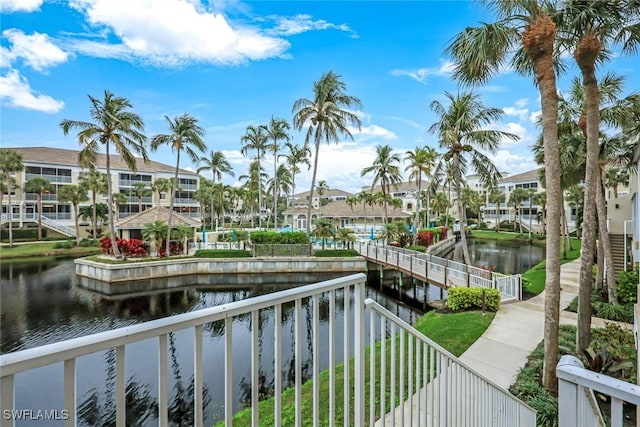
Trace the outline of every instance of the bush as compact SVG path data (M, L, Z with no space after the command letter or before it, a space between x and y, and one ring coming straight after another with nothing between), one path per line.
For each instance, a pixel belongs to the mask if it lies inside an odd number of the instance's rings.
M497 312L499 308L501 296L499 291L495 289L477 288L459 287L455 286L448 289L447 306L454 311L459 311L471 309L482 308L483 304L482 299L483 291L486 296L485 303L486 310Z
M94 240L90 238L84 238L80 241L79 246L84 247L91 247L98 246L98 240Z
M431 231L424 230L426 231L420 231L416 236L416 240L419 245L425 247L431 246L433 243L434 233Z
M257 244L305 244L310 242L305 232L292 232L280 233L272 231L258 231L250 233L250 239L252 243Z
M594 314L598 317L605 319L629 323L633 323L634 319L633 309L633 305L616 305L606 302L592 302L592 307Z
M622 272L618 275L617 282L617 291L619 300L621 304L633 304L637 302L637 289L639 278L640 271L637 269L632 272Z
M419 252L426 252L426 247L421 245L412 245L414 246L410 246L406 249L413 250Z
M12 238L16 240L21 239L37 239L38 234L37 227L32 227L28 228L12 228ZM9 240L9 229L2 229L0 232L0 240ZM42 231L42 235L43 239L47 237L47 229L43 227Z
M127 257L145 257L149 255L145 248L144 242L138 239L134 239L126 240L117 238L116 241L117 247L121 254ZM113 254L111 239L108 237L104 237L99 240L100 247L103 254Z
M243 250L217 249L207 249L203 250L198 250L195 252L194 257L199 258L251 258L252 255L249 251Z
M55 243L53 246L54 249L69 249L73 247L73 242L68 240L64 240L66 241L60 241Z
M352 249L338 249L334 250L328 249L323 250L318 250L314 251L314 256L319 257L350 257L361 256L356 250Z

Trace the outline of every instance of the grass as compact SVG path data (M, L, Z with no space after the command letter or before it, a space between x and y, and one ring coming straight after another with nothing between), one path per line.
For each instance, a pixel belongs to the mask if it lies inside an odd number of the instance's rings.
M11 248L7 246L0 247L0 258L4 261L10 259L16 259L38 257L81 257L98 253L100 252L100 248L96 247L83 247L75 246L71 248L53 248L60 241L50 241L46 242L27 244L21 244L15 245Z
M414 327L437 343L457 356L461 354L479 338L494 318L495 313L488 313L484 316L478 311L442 314L431 311L420 318ZM329 370L319 373L319 414L320 418L319 425L329 425ZM303 384L302 389L301 411L303 419L302 426L312 426L313 382L309 380ZM295 397L293 388L288 388L282 392L282 425L286 426L293 425L295 421ZM344 424L343 395L343 388L345 372L344 365L340 364L336 368L336 415L335 424L340 425ZM259 402L259 413L260 425L274 425L273 407L274 403L273 397ZM251 425L251 408L246 408L233 416L233 424L241 426ZM391 349L390 339L386 339L385 347L387 380L385 384L389 384ZM376 417L380 416L379 411L379 392L380 388L379 375L375 377L376 401ZM375 348L376 372L380 372L381 343L377 342ZM354 362L351 358L348 372L350 385L354 385ZM399 338L396 338L396 364L399 358L400 351ZM365 389L367 394L371 379L368 373L365 377ZM386 391L387 412L390 409L390 389ZM368 372L370 348L366 349L365 358ZM365 399L365 413L367 418L369 413L369 399ZM350 411L351 417L353 413L353 396L351 396ZM400 401L396 394L396 406ZM225 422L219 422L217 426L222 426ZM400 372L397 364L395 372ZM349 422L353 426L353 417Z
M507 232L505 231L495 232L495 230L472 230L471 234L473 238L483 239L500 240L528 240L528 234L522 234L515 232ZM531 238L535 241L537 237L534 233Z
M546 261L542 261L521 275L522 277L528 281L523 288L523 292L531 296L537 295L543 291L545 286L546 272ZM567 255L566 258L562 258L564 256L561 251L561 265L579 258L580 254L581 242L579 239L572 238L572 250L567 251Z

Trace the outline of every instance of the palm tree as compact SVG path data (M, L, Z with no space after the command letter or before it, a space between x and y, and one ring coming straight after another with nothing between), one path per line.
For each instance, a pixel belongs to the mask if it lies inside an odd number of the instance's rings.
M151 255L157 255L158 250L162 245L163 240L167 237L168 233L168 229L167 224L160 220L156 220L155 222L145 225L145 227L142 231L142 236L144 239L149 241Z
M9 247L13 247L12 221L13 213L11 197L13 176L10 176L24 170L24 166L21 153L20 154L14 150L4 149L0 149L0 171L4 179L8 197L8 207L7 212L9 232Z
M272 144L269 144L268 148L273 154L274 179L273 194L274 229L277 229L278 208L277 203L278 198L276 193L279 187L278 181L277 166L278 152L280 148L278 141L283 140L286 142L290 141L291 137L287 132L290 128L289 124L285 119L279 118L275 119L272 115L270 122L266 127L267 134L267 138L272 140Z
M540 93L542 110L542 128L545 151L545 167L549 222L546 252L544 362L542 384L548 390L556 391L557 387L555 371L558 353L560 302L560 254L559 250L560 216L562 207L560 181L560 168L558 142L558 101L554 63L557 53L555 49L556 26L552 18L554 11L541 2L526 0L514 0L487 3L497 15L498 21L494 23L483 23L477 27L468 27L456 36L447 48L454 61L454 78L464 83L484 83L497 74L507 61L518 72L533 77Z
M350 242L355 242L356 238L353 230L349 228L339 228L335 236L335 240L342 243L344 249L345 243L348 250L350 247Z
M145 183L141 182L137 182L133 184L133 192L138 199L138 212L142 212L142 198L144 197L148 197L150 194L150 190L146 185Z
M519 139L516 135L503 131L487 129L490 124L503 116L503 110L485 107L480 100L478 95L471 93L459 94L455 96L446 91L445 95L448 101L447 107L437 100L431 103L431 109L439 119L428 130L438 136L440 147L445 150L443 157L444 161L452 160L457 209L460 223L460 233L465 263L469 264L471 261L465 235L465 224L461 193L461 184L469 163L479 175L484 187L494 187L500 177L500 173L489 157L478 150L482 149L494 154L503 138L514 140Z
M201 223L204 227L206 223L206 216L205 218L207 204L213 205L213 201L212 184L205 178L200 179L200 185L196 191L194 191L192 198L199 202L201 211ZM213 228L213 208L211 208L210 211L212 226Z
M104 223L104 222L108 220L108 215L109 207L104 203L98 203L95 205L87 206L83 206L79 208L80 217L84 220L93 219L95 213L96 223L97 228L99 223L100 232Z
M313 232L313 236L317 238L322 238L322 248L324 251L325 247L326 238L335 236L333 228L334 228L332 222L327 218L321 218L316 221L315 226Z
M76 245L80 245L79 210L79 204L88 200L89 199L86 188L80 185L67 185L60 187L57 196L59 203L72 203L74 215L76 235Z
M113 193L111 175L111 145L117 154L131 170L135 172L137 161L131 150L140 155L146 163L148 161L143 120L136 114L130 111L132 104L127 98L114 96L111 92L105 90L103 100L88 96L91 104L90 115L94 122L64 120L59 124L66 136L71 129L78 129L77 139L83 148L79 155L79 163L84 166L95 167L97 161L99 146L104 144L106 152L107 188L109 212L109 227L113 250L115 258L121 258L117 246L113 212L111 208L113 204Z
M274 194L276 202L276 207L282 193L288 195L291 191L292 178L291 173L289 169L286 165L282 164L277 167L274 177L266 182L267 188L267 192ZM273 214L277 216L277 209L275 209ZM276 224L274 220L274 227Z
M546 236L546 225L545 227L546 221L546 192L538 192L534 194L533 199L534 204L541 206L541 212L542 230L542 234Z
M450 203L445 193L441 192L437 192L434 197L432 201L433 210L436 212L438 219L442 214L446 215L450 205Z
M324 195L326 191L330 189L326 181L324 180L320 180L316 188L316 191L320 197Z
M612 168L606 169L605 176L605 183L607 188L612 188L613 192L614 198L618 198L618 185L629 186L629 172L627 169L617 168Z
M417 209L417 228L420 228L420 213L421 209L420 204L422 191L421 188L423 173L430 180L437 163L437 159L439 155L435 149L431 147L417 147L412 151L406 151L404 160L405 164L409 160L409 164L405 167L405 172L410 171L409 180L415 180L418 187L418 193L416 211ZM427 202L425 223L428 224L430 204L430 199L428 191L427 194Z
M128 196L122 193L114 193L112 196L113 206L119 218L120 211L120 207L124 205L128 202Z
M315 147L314 163L309 198L310 202L307 211L307 234L311 235L311 211L316 181L320 143L324 140L326 143L337 142L342 135L354 140L349 127L356 127L359 131L361 127L361 121L358 115L349 109L358 108L362 105L359 99L346 93L346 84L340 80L340 76L330 71L322 75L320 79L313 84L313 99L301 98L295 101L292 110L294 114L293 122L295 130L300 130L306 126L305 145L309 144L312 139Z
M183 250L183 254L188 254L188 239L194 237L194 232L193 228L183 224L175 227L173 230L172 238L179 240L182 240Z
M171 184L169 180L165 178L156 178L151 186L151 190L157 194L157 205L160 206L161 193L168 193L171 189Z
M393 153L393 149L388 145L383 146L379 145L376 148L376 156L372 166L366 167L361 171L361 177L370 173L374 174L371 187L371 191L378 184L380 184L384 209L384 224L388 223L387 195L390 195L390 186L398 183L402 181L402 177L399 169L400 159L399 154Z
M40 177L36 177L29 180L25 183L25 192L30 193L35 193L36 195L38 214L38 240L42 240L42 193L49 193L53 188L50 181L48 179Z
M286 162L289 166L291 170L292 182L292 196L295 195L295 177L297 173L301 171L300 167L297 165L307 165L307 170L311 169L311 165L309 158L311 155L311 151L306 144L302 146L296 145L286 141L285 146L289 149L289 154L285 155Z
M7 183L3 180L1 180L5 177L0 177L0 208L2 207L2 203L4 198L4 195L9 193L13 191L9 190L12 189L16 187L16 181L14 177L10 177L9 184L7 187Z
M519 226L520 234L522 234L522 210L521 206L523 201L529 198L529 192L523 188L515 188L510 194L508 204L514 206L515 212L515 221ZM515 226L514 229L515 232Z
M488 198L490 203L496 204L496 220L495 231L499 233L499 227L501 220L500 209L500 205L505 202L505 194L497 189L493 188L494 189L490 190Z
M241 137L241 141L243 144L241 151L244 156L246 156L250 150L256 150L256 158L257 168L260 172L257 176L259 179L257 188L258 192L258 218L259 228L262 228L262 167L261 163L262 155L267 149L267 130L264 125L258 126L249 125L246 130L246 134Z
M93 210L92 220L93 238L95 241L97 238L97 195L107 193L108 187L107 176L93 168L88 172L83 174L80 178L80 185L84 187L87 191L91 191L92 204Z
M198 125L197 119L186 113L172 119L171 117L164 116L169 128L169 134L159 134L154 136L151 141L151 149L155 151L162 145L166 145L170 146L171 150L176 153L176 166L170 192L171 196L167 224L169 237L171 235L172 217L174 206L174 196L175 186L179 183L178 178L181 152L185 152L193 163L197 163L200 159L199 153L206 151L206 145L202 138L204 134L204 129ZM170 255L170 237L165 242L166 245L165 250L168 256Z
M230 164L222 151L217 151L211 150L209 157L204 156L200 157L200 162L205 164L197 169L198 174L204 171L211 171L212 175L212 181L214 182L221 181L224 174L227 174L234 178L235 175Z

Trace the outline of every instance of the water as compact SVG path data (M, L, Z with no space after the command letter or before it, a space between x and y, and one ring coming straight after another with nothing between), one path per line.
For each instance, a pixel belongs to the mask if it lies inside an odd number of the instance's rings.
M72 261L23 264L3 264L0 270L1 295L0 351L6 353L118 328L154 319L214 306L288 288L293 285L278 284L280 277L265 277L263 283L248 285L199 283L196 275L190 285L167 291L139 292L134 297L122 295L106 296L78 287ZM79 425L93 426L108 423L114 416L115 354L112 350L79 358L77 362L77 401L79 409ZM127 420L134 425L157 425L157 340L152 339L126 346L125 358L128 399ZM169 395L170 418L175 425L192 425L193 333L192 328L169 335ZM221 322L204 325L204 381L206 397L205 424L212 425L223 417L224 381L224 329ZM60 363L16 375L16 409L63 409L63 367ZM236 318L233 325L234 391L234 412L249 403L251 390L250 373L250 316ZM273 380L273 311L264 309L260 315L260 394L269 395ZM282 367L284 387L293 385L293 305L283 306L282 335ZM422 313L368 288L367 296L375 299L409 323L413 323ZM310 329L311 306L306 299L303 303L303 378L308 379L311 373ZM336 353L339 364L342 360L342 326L344 319L341 308L344 295L338 292L336 308ZM328 299L320 303L321 343L328 335ZM328 366L328 350L321 345L320 360L322 370ZM307 278L317 282L318 275ZM305 281L299 277L296 285ZM232 276L230 282L239 283Z
M471 238L467 240L472 265L484 268L488 268L504 274L518 274L523 273L539 263L545 259L545 247L520 242L493 240L487 240ZM458 240L454 249L444 256L455 261L463 262L463 252L461 242Z

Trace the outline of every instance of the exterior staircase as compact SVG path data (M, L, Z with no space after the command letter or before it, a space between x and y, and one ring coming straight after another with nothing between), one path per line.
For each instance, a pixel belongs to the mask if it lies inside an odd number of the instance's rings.
M613 263L616 274L617 273L624 271L624 250L625 244L624 239L624 235L620 234L609 234L610 242L613 258ZM629 254L626 255L629 257Z
M52 230L56 232L65 236L72 237L76 237L76 232L74 228L66 226L48 218L42 215L42 226ZM29 214L27 215L23 215L22 222L31 222L38 223L38 214ZM7 214L3 214L0 218L0 226L8 222ZM20 216L14 214L12 220L14 225L20 222Z

